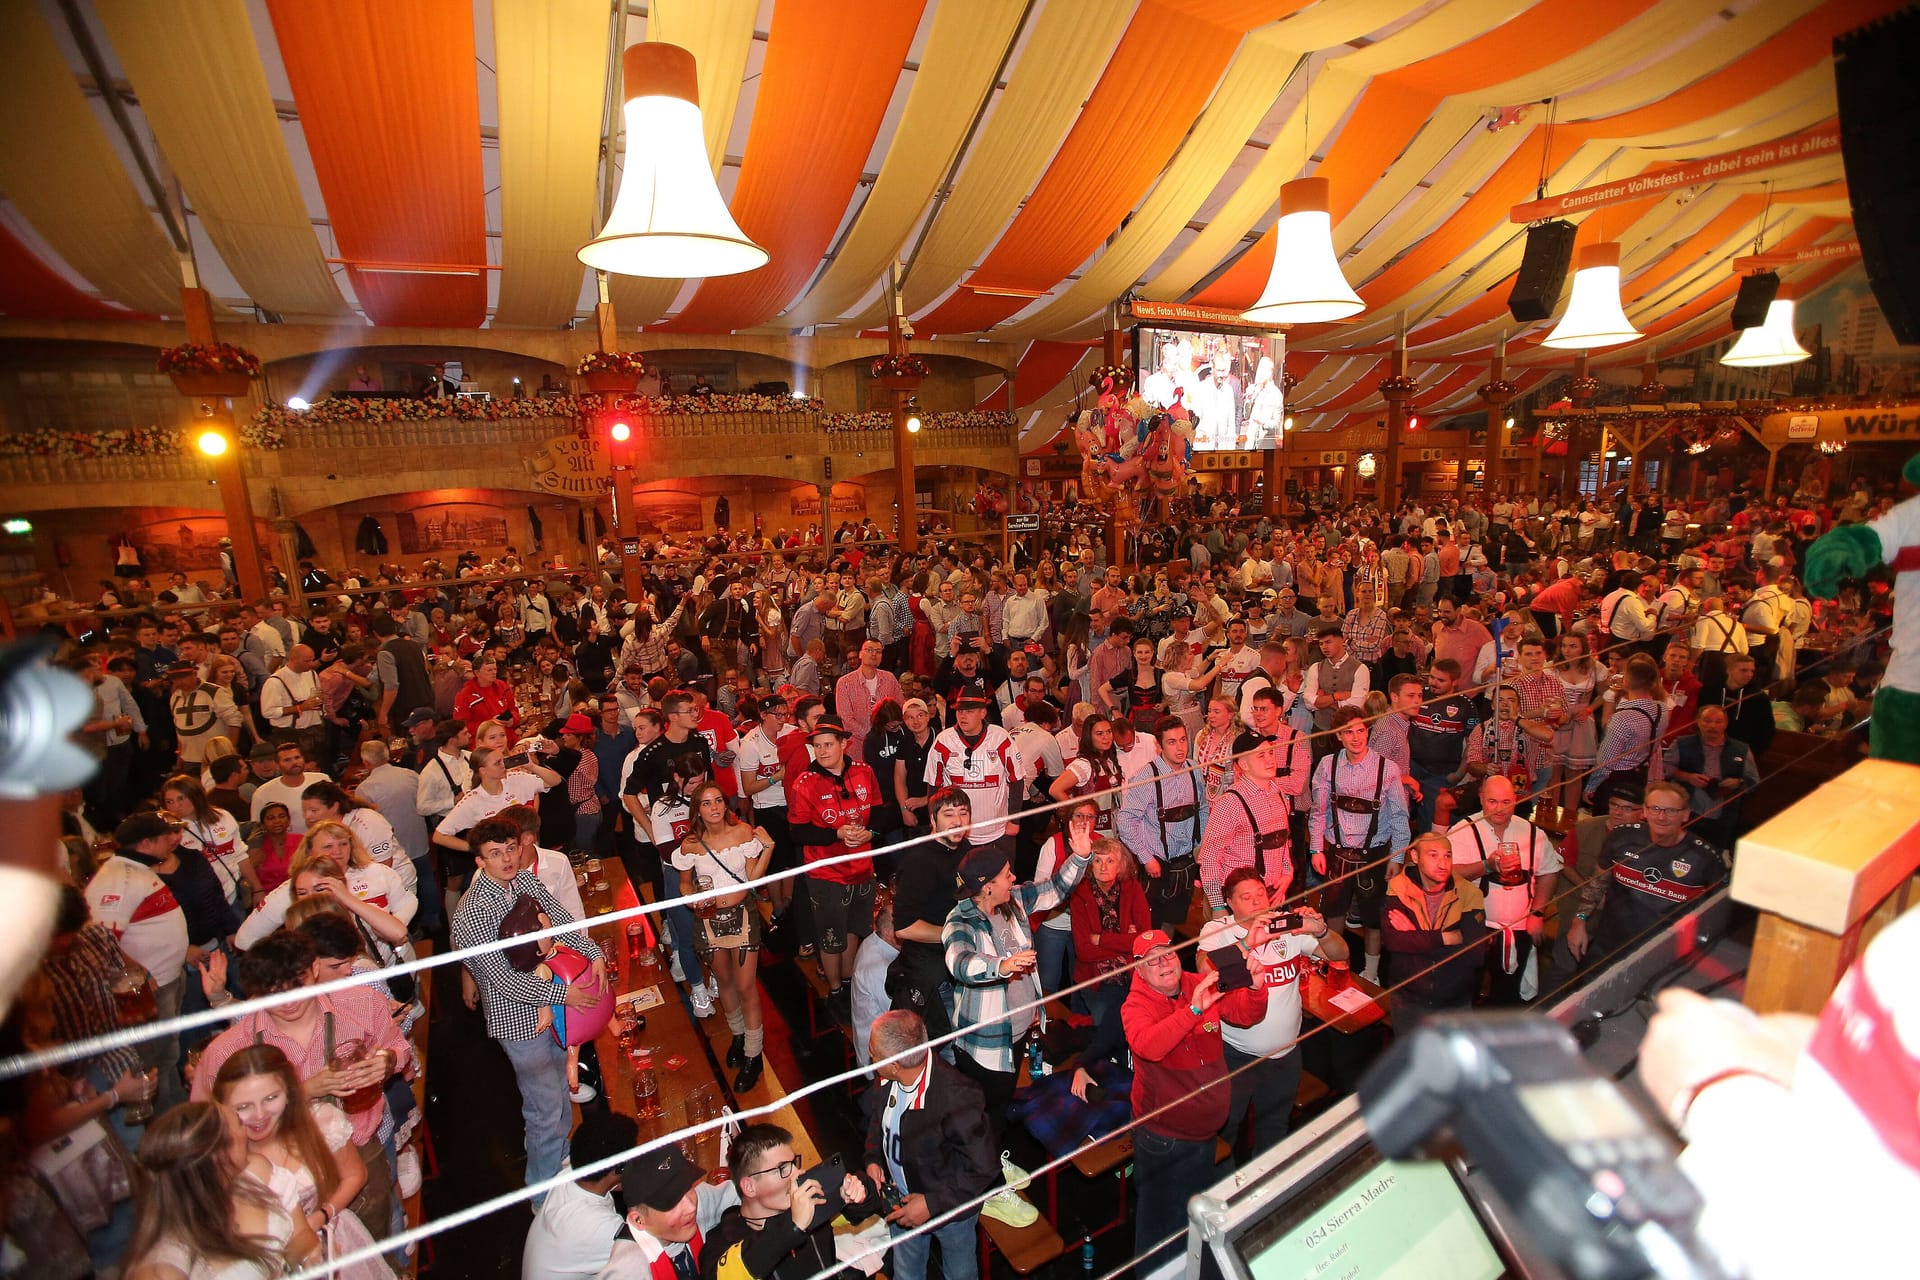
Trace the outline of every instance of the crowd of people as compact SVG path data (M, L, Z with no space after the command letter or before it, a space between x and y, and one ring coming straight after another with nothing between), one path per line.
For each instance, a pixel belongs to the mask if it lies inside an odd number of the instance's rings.
M974 1275L973 1216L1031 1221L1003 1137L1056 996L1082 1035L1070 1090L1084 1100L1110 1065L1130 1069L1140 1252L1164 1243L1213 1172L1216 1137L1257 1152L1284 1137L1301 1077L1302 992L1309 972L1341 968L1386 988L1396 1031L1437 1010L1526 1003L1603 961L1721 882L1776 732L1850 734L1870 706L1892 607L1884 584L1856 583L1830 604L1807 600L1794 569L1826 517L1735 492L1698 504L1447 498L1176 522L1136 532L1125 564L1087 532L1020 539L1008 561L955 542L913 556L855 536L789 546L745 535L648 559L640 581L619 582L616 564L547 574L510 562L331 572L306 563L267 600L234 600L218 581L121 590L131 610L67 621L61 658L94 688L97 776L65 805L67 898L55 943L12 1028L35 1048L364 972L365 985L251 1011L216 1034L165 1034L25 1079L28 1147L83 1151L40 1180L49 1277L118 1267L142 1280L264 1275L395 1234L419 1175L414 1077L426 1028L415 978L386 973L423 939L467 949L546 922L584 922L575 861L615 857L656 900L671 976L697 1017L725 1019L734 1091L756 1086L767 1054L760 964L811 961L876 1080L865 1148L836 1187L797 1181L790 1133L756 1125L735 1139L725 1188L671 1148L545 1196L528 1243L528 1275L636 1275L813 1275L826 1205L906 1231L955 1208L960 1215L894 1250L889 1273L920 1280L936 1240L948 1280ZM515 1073L531 1185L635 1146L632 1130L595 1101L594 1061L556 1039L553 986L510 949L463 962L463 993ZM609 966L583 928L554 940L599 980ZM372 1280L407 1264L399 1250L355 1272ZM1889 500L1868 495L1840 517L1871 518ZM561 1003L600 999L583 981Z

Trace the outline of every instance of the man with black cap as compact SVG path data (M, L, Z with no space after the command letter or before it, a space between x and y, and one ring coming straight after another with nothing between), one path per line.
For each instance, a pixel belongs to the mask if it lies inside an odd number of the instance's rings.
M592 1280L608 1262L615 1239L625 1235L626 1227L613 1195L622 1178L622 1165L616 1165L554 1189L536 1214L522 1250L521 1280ZM563 1169L584 1169L639 1146L637 1120L606 1108L588 1108L569 1141L569 1159Z
M1288 894L1295 871L1291 816L1308 789L1308 744L1280 714L1280 695L1270 687L1255 692L1252 726L1236 738L1233 750L1238 759L1235 780L1210 806L1210 817L1197 854L1199 875L1210 910L1225 911L1224 883L1229 872L1244 865L1254 867L1278 899Z
M1022 774L1008 733L997 724L989 723L991 699L985 689L965 689L950 701L956 723L937 735L928 756L924 778L930 788L957 787L967 792L975 825L968 839L975 846L1005 841L1011 853L1011 838L1007 831L1011 801Z
M957 706L961 699L972 696L981 698L988 713L987 720L998 727L1000 723L999 706L992 694L993 688L1004 679L1004 662L991 656L983 657L975 648L956 649L945 670L938 675L935 682L935 689L951 708Z
M1030 913L1061 907L1091 862L1091 850L1062 859L1050 880L1016 884L1009 851L999 844L971 848L960 862L957 875L961 898L945 921L942 934L946 966L955 978L956 1067L979 1085L987 1099L989 1132L997 1140L1014 1094L1024 1041L1039 1021L1042 992L1036 973L1037 955Z
M110 928L124 954L144 967L152 979L158 1020L167 1020L180 1013L186 980L184 968L189 948L189 929L185 913L169 887L152 868L169 857L180 842L181 830L157 812L135 814L121 822L112 834L118 851L102 863L83 891L93 920ZM179 1037L176 1033L141 1042L138 1050L145 1065L160 1070L159 1105L163 1109L184 1098L179 1075L174 1068L179 1055Z
M438 748L435 731L437 721L434 710L428 706L411 711L402 722L407 744L390 762L419 775L432 759Z
M706 1234L718 1224L726 1209L740 1202L731 1180L717 1187L705 1181L705 1172L683 1155L674 1142L630 1159L622 1169L619 1189L628 1209L605 1266L599 1271L599 1280L695 1280L700 1274Z
M871 852L873 833L888 820L878 813L885 803L876 775L868 764L848 759L847 743L852 736L837 716L822 714L807 734L814 760L790 776L786 785L790 838L798 845L809 868L806 882L830 1009L844 1020L851 1020L851 994L845 983L853 973L859 942L872 933L875 878L870 856L815 868L813 864L842 854Z
M1131 1094L1137 1202L1135 1244L1137 1274L1146 1275L1172 1256L1170 1237L1184 1234L1188 1200L1214 1182L1216 1139L1230 1112L1231 1096L1221 1030L1222 1018L1249 1027L1264 1018L1268 988L1257 984L1228 994L1219 991L1220 974L1213 970L1204 976L1184 970L1166 932L1152 929L1136 937L1131 954L1138 960L1121 1014L1128 1046L1134 1056L1135 1074Z
M203 680L194 662L180 661L169 666L165 673L170 683L168 704L181 762L198 768L202 764L206 742L215 736L226 736L230 741L237 739L243 720L229 689Z

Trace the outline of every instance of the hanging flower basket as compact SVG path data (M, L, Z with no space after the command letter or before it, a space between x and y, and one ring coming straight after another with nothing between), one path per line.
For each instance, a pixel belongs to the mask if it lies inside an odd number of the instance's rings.
M628 394L634 391L646 370L644 359L638 354L629 352L596 350L583 357L576 367L575 374L582 377L591 391L600 394Z
M638 387L639 374L630 374L611 369L601 369L587 372L581 375L590 391L599 394L630 394Z
M253 379L261 374L261 363L253 353L229 343L189 344L163 349L156 362L157 371L167 374L182 394L197 397L237 397L247 394Z
M169 375L175 386L183 395L196 398L234 398L246 395L250 388L252 379L248 375L239 373L200 373L174 372Z
M886 387L897 389L912 389L931 373L931 366L924 358L910 353L902 355L889 354L878 357L870 365L870 375Z

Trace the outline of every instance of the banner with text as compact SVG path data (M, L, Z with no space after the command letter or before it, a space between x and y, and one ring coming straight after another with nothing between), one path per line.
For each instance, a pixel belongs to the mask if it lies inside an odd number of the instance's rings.
M1639 175L1514 206L1510 214L1510 222L1525 223L1573 214L1649 196L1671 192L1717 179L1730 178L1834 153L1839 150L1839 126L1835 120L1794 135L1688 163L1649 170Z

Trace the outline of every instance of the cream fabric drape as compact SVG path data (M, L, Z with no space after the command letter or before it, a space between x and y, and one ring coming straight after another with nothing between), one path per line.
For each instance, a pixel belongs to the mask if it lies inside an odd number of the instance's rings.
M294 171L265 74L245 0L205 0L185 6L172 0L102 0L95 8L162 153L226 267L255 303L290 320L347 315L348 306L328 267Z
M914 257L904 292L908 314L919 314L954 286L987 252L1038 179L1075 122L1081 106L1100 77L1135 8L1134 0L1049 0L1029 24L1006 87L993 102L988 117L974 139L948 199L934 210L932 227ZM884 305L869 308L855 323L864 326L884 318Z
M1027 320L996 330L996 335L1016 340L1048 335L1095 314L1126 291L1178 235L1219 182L1277 98L1303 54L1280 43L1278 33L1286 24L1276 24L1245 39L1202 115L1171 162L1126 225L1101 252L1081 278Z
M903 113L891 139L876 180L831 264L809 291L778 320L784 328L836 321L882 279L934 198L982 102L993 87L994 76L1026 8L1026 0L943 0L936 8Z
M179 315L182 279L178 257L129 170L100 125L33 0L0 0L0 28L7 32L6 72L0 75L0 131L8 139L0 151L0 190L50 247L105 297L134 309L157 314Z
M747 59L752 47L758 0L650 0L648 37L675 44L692 51L696 61L701 106L709 157L717 175L722 163L740 98ZM611 278L610 294L619 324L630 327L650 324L660 319L681 291L685 280L656 280L617 276Z
M498 107L502 270L493 323L551 329L573 318L579 305L584 267L575 254L597 229L596 197L602 112L608 62L606 5L599 0L492 0Z

